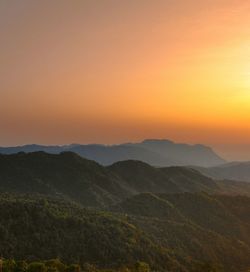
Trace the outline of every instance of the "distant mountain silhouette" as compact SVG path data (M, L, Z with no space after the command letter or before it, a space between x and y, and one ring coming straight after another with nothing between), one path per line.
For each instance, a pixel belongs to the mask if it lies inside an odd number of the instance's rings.
M139 160L154 166L164 167L165 166L176 166L193 165L207 167L219 165L225 163L225 160L220 157L209 147L202 145L196 145L180 144L167 140L156 140L145 140L140 143L129 143L117 145L100 145L96 144L86 145L75 144L71 145L59 146L29 145L14 147L0 147L0 153L7 154L11 154L21 152L28 152L43 151L48 153L57 154L66 151L70 151L76 153L81 156L88 159L93 160L103 165L110 165L118 161L131 160Z
M200 144L192 145L180 143L175 143L172 141L162 139L164 140L150 139L152 140L145 140L141 143L133 145L139 146L157 153L163 155L168 156L172 161L176 165L190 165L211 166L218 165L226 162L220 157L209 147Z

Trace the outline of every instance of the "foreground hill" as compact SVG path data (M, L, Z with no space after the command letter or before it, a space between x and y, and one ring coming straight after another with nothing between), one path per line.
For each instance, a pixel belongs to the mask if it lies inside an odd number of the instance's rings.
M157 271L188 271L192 272L219 271L199 267L204 264L223 267L225 272L245 272L250 266L250 198L241 196L229 196L225 194L250 194L250 183L228 181L217 181L203 175L196 170L186 167L155 168L143 162L130 160L116 163L107 167L102 166L95 162L85 159L74 153L50 154L43 152L21 153L9 155L0 155L0 192L9 193L8 195L0 195L0 252L4 257L29 260L59 258L66 262L93 263L101 268L127 266L132 268L137 261L144 261Z
M89 145L81 145L77 144L62 146L53 146L31 145L12 147L0 147L0 153L5 154L12 154L20 152L32 152L43 151L48 153L57 154L67 151L76 153L81 156L88 159L93 160L103 165L109 165L118 161L129 160L139 160L155 166L181 166L186 165L209 166L213 166L225 163L225 161L220 157L209 147L202 145L196 145L180 144L167 140L146 140L140 143L131 143L116 145L99 145L95 144Z
M57 199L44 198L24 196L0 195L0 254L6 258L11 258L31 260L48 259L57 257L67 263L78 263L82 264L87 263L94 264L103 268L111 268L124 266L133 266L138 260L146 262L154 269L161 271L186 271L178 262L172 253L166 248L159 246L142 233L142 231L126 221L115 217L108 213L91 211L80 207L74 204Z
M140 194L109 208L114 213L85 209L73 203L57 198L45 198L38 195L20 195L0 194L0 254L6 258L24 259L29 261L58 258L67 263L92 264L100 268L110 268L133 267L139 261L148 263L152 271L191 272L217 271L234 272L247 271L250 266L250 227L250 199L246 197L240 197L200 194L183 193L170 195L162 194L158 195L148 194ZM198 267L207 267L202 269Z
M180 194L162 194L158 195L148 194L141 194L128 199L114 206L110 207L112 211L127 215L128 220L142 230L159 244L173 249L177 253L186 257L191 256L192 258L222 265L226 271L245 271L250 263L250 216L250 198L246 197L238 197L214 195L214 196L202 193L197 194L184 193Z
M197 171L192 169L180 167L160 168L155 168L145 163L137 161L128 161L120 162L108 167L104 167L93 161L84 159L76 154L70 152L66 152L59 154L50 154L42 152L36 152L32 153L21 153L9 155L0 155L0 192L31 193L37 193L49 195L59 196L76 201L86 206L97 207L102 207L109 206L135 194L146 192L161 193L200 192L200 191L215 192L224 190L212 179L202 175Z

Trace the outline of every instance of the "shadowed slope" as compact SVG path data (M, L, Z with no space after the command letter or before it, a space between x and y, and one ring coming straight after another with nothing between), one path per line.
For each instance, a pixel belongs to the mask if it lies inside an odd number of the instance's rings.
M119 184L119 179L115 177L106 169L95 162L84 159L74 153L63 153L59 155L48 154L43 152L38 152L34 153L20 153L12 155L0 155L0 187L1 191L20 192L34 192L47 194L60 195L73 199L87 206L102 206L116 202L120 199L130 195L129 191Z
M116 174L122 179L130 186L134 188L138 192L169 193L185 192L206 191L216 191L218 188L217 184L210 178L204 176L197 171L190 168L180 167L159 168L155 168L145 163L138 161L123 161L114 164L107 168L111 171Z
M233 163L224 164L220 166L208 168L196 167L197 171L198 170L205 175L209 176L213 178L218 179L234 180L250 182L250 162L231 162Z

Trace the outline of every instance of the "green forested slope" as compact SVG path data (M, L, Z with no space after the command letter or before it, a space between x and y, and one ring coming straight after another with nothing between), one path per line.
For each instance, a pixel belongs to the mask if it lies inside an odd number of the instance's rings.
M84 209L75 204L60 200L29 197L25 196L1 195L0 200L0 254L6 258L26 259L31 260L56 258L57 257L69 263L91 263L101 267L119 267L123 265L129 266L133 265L139 260L147 263L153 268L163 271L184 271L171 252L166 248L159 246L142 233L142 231L126 221L112 215L106 212L97 212Z
M139 260L148 263L152 269L163 271L195 271L191 267L205 264L222 266L226 272L246 271L250 266L250 201L248 197L236 196L248 187L241 183L232 182L228 184L205 177L197 171L186 167L156 168L138 161L128 161L120 162L108 167L104 167L92 161L84 159L73 153L64 153L57 155L39 152L27 154L23 153L9 155L0 155L0 192L5 193L0 195L0 252L4 257L31 260L57 258L69 263L91 263L102 268L109 267L117 269L122 266L133 267ZM225 194L234 192L231 196Z
M148 194L141 194L128 199L110 208L114 212L126 215L129 221L141 229L161 245L172 249L177 253L188 258L190 256L195 259L223 265L226 271L246 271L245 269L250 266L250 227L249 223L250 205L250 198L246 197L241 197L218 195L209 195L205 193L182 193L180 194L160 194L156 195Z

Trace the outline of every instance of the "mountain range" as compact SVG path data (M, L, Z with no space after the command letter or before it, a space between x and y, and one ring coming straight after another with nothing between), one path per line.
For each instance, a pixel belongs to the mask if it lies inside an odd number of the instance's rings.
M83 157L97 162L103 165L110 165L118 161L131 160L139 160L155 166L163 167L164 166L174 166L193 165L205 167L216 166L225 163L225 160L218 155L209 147L200 144L194 145L174 143L174 141L166 140L148 139L150 140L145 140L139 143L128 143L117 145L102 145L96 144L84 145L76 144L61 146L28 145L15 147L0 147L0 153L5 154L11 154L21 152L28 152L43 151L48 153L57 154L67 151L73 152Z
M230 180L219 180L203 174L195 168L185 166L155 167L141 161L131 160L116 162L108 166L104 166L92 160L86 159L73 152L63 152L55 155L41 151L28 153L20 152L16 154L0 154L0 254L6 258L23 259L30 261L58 258L67 263L91 264L98 268L82 271L148 271L150 270L133 270L138 261L148 264L152 271L191 272L217 271L232 272L246 272L250 267L250 183Z

